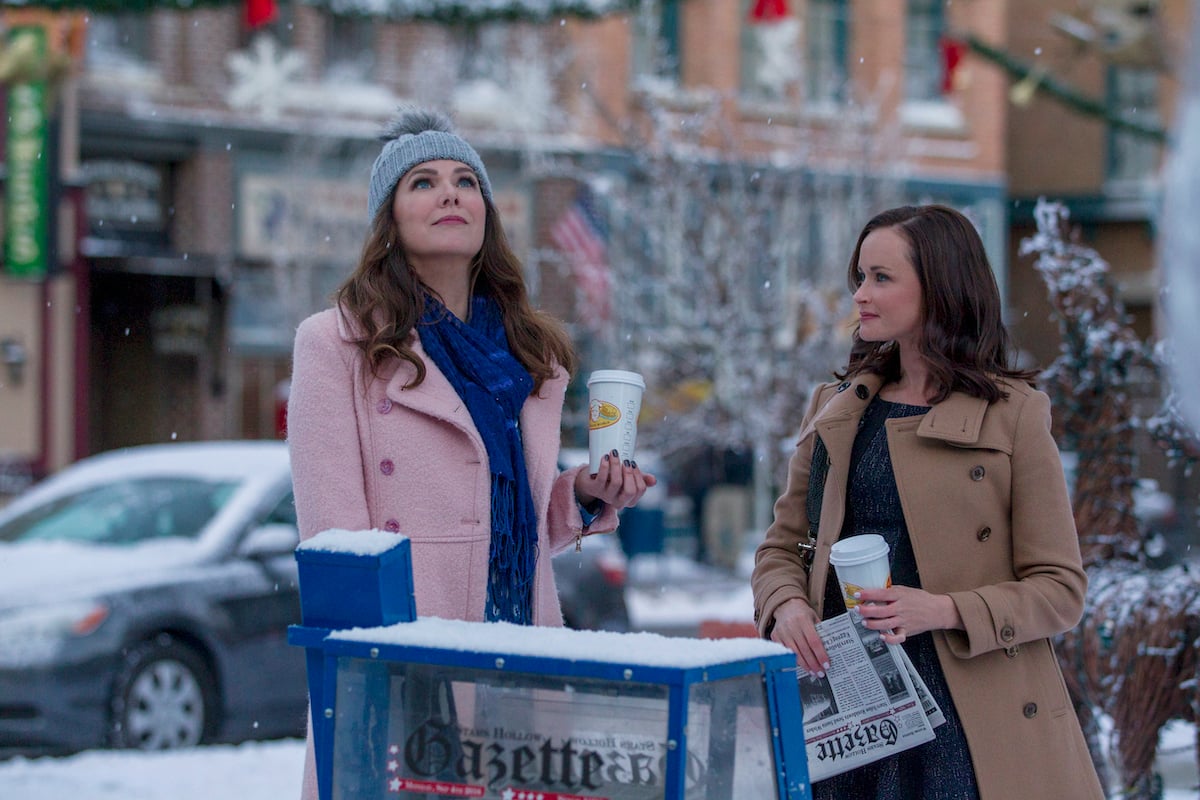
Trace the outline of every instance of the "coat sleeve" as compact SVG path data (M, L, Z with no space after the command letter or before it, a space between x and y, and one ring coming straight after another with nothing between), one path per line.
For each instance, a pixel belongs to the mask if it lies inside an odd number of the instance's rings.
M305 320L298 329L294 346L292 380L288 406L288 437L297 515L301 538L306 539L326 529L366 530L371 527L365 488L355 398L357 349L338 335L335 312L323 312Z
M565 470L559 474L552 489L548 520L552 555L573 546L578 536L614 532L618 526L618 514L612 507L607 505L585 530L576 498L574 487L575 477L587 465L582 465Z
M1011 482L1012 572L1016 579L950 594L963 620L965 631L946 631L951 651L964 658L1057 635L1075 627L1083 613L1087 583L1061 460L1051 433L1050 399L1043 392L1030 392L1017 417L1013 443Z
M754 603L754 619L760 636L767 638L773 625L775 611L785 602L792 599L807 600L808 578L798 544L808 539L807 499L815 434L810 432L801 438L790 460L786 489L774 505L774 520L756 551L751 581ZM801 427L802 432L809 431L811 421L820 405L821 390L812 393Z

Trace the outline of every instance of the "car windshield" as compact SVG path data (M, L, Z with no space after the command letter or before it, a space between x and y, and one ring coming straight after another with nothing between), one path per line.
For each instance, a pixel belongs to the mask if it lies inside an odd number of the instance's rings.
M63 496L31 509L0 526L0 541L69 541L103 544L133 544L148 540L172 537L195 538L232 495L237 484L178 477L150 477L114 481Z

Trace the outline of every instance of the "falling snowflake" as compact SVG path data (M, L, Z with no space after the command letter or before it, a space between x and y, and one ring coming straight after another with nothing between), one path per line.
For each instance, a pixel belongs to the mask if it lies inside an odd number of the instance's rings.
M233 83L227 94L227 100L233 108L256 108L264 118L273 118L279 115L286 94L285 89L303 70L305 62L303 56L296 51L282 49L271 35L263 34L257 36L247 50L233 52L227 58L227 66L233 74Z

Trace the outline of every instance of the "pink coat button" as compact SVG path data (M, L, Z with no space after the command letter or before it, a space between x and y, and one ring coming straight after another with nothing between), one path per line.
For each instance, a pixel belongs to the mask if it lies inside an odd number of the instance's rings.
M389 532L398 533L400 527L398 521L394 519L388 519L385 523L385 529Z
M389 459L385 459L380 462L380 469L383 475L387 476L393 474L394 470L394 462Z
M390 398L384 397L377 404L377 410L379 414L388 414L392 409L393 404Z

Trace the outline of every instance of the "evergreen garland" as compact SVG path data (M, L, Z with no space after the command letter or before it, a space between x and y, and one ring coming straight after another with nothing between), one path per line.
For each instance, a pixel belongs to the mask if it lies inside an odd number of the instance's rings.
M474 23L497 20L538 22L559 18L593 19L633 9L638 5L637 0L291 0L296 3L318 8L335 15L438 22L445 24ZM60 11L85 10L101 13L147 12L160 9L184 11L207 7L242 5L242 0L0 0L0 8L37 8Z
M1076 112L1098 118L1113 128L1129 132L1160 143L1167 142L1167 133L1163 126L1136 118L1110 106L1100 99L1088 96L1071 86L1027 63L971 34L962 36L962 41L972 52L1004 69L1016 81L1031 81L1034 88L1044 93Z

